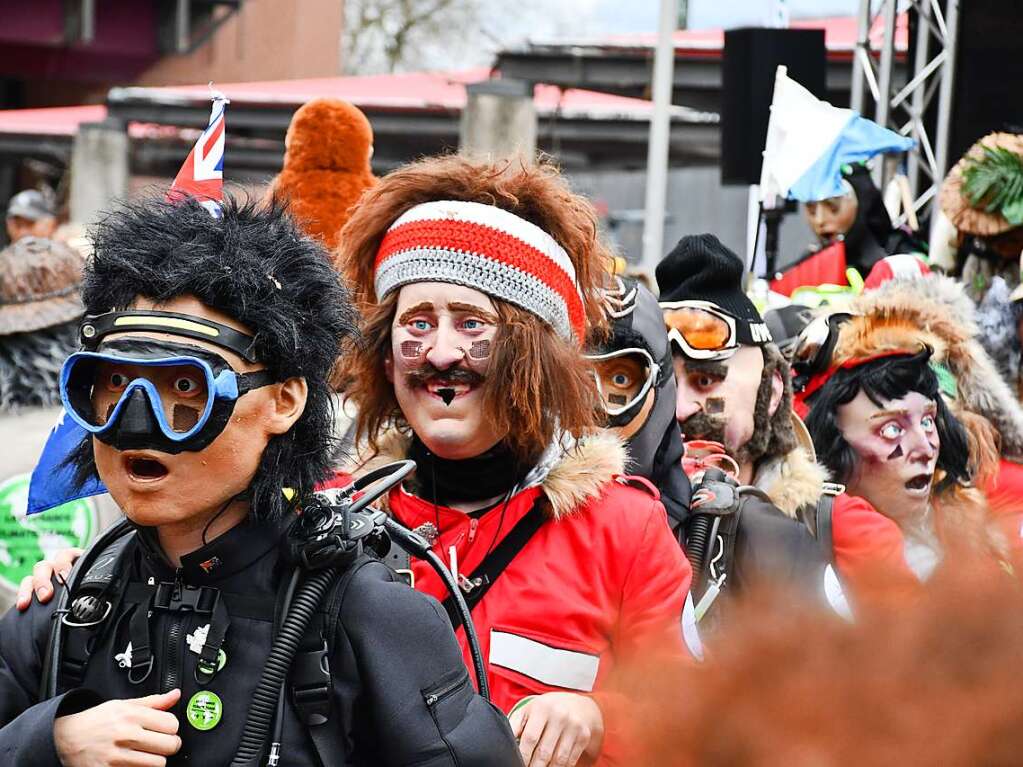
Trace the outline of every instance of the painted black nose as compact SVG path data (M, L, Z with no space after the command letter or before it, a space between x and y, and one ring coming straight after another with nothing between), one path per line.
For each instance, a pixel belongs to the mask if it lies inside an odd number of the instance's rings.
M151 435L159 432L159 427L153 414L144 391L140 388L136 388L130 394L115 428L122 436L133 435Z

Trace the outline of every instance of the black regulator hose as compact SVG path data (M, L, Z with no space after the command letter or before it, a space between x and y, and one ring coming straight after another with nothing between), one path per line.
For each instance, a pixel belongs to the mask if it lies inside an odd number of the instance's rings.
M685 550L691 564L693 575L693 588L698 587L703 582L704 558L709 549L710 532L712 524L711 515L692 513Z
M713 537L714 515L700 512L700 506L707 500L714 501L718 495L712 493L709 499L701 499L701 491L707 485L722 483L734 485L725 472L717 467L706 468L698 486L693 488L691 504L691 514L685 550L693 570L693 587L698 588L704 580L704 569Z
M477 634L467 605L460 589L453 576L437 555L432 550L428 542L420 536L389 517L384 520L384 526L390 536L407 552L428 562L440 577L451 595L465 632L480 696L489 701L490 695L486 672Z
M333 567L312 572L307 580L297 590L287 615L273 643L251 703L236 755L231 763L231 767L258 767L277 708L280 691L306 629L328 591L339 576L339 569Z

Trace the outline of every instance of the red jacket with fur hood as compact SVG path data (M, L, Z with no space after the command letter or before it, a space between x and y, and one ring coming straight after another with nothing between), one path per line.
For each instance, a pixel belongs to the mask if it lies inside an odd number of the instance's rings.
M603 712L605 735L599 766L632 764L635 753L629 728L635 725L632 705L612 688L630 658L642 663L659 656L686 658L680 622L691 579L691 567L672 536L656 490L645 482L621 479L625 453L619 441L606 434L584 440L577 448L556 458L539 483L524 489L502 504L475 520L462 512L433 504L396 487L388 497L390 512L410 529L430 522L441 531L433 549L447 563L451 546L456 550L459 572L467 576L533 506L539 496L545 496L544 510L550 517L503 572L473 611L494 703L507 713L526 696L556 691L592 694ZM442 583L426 562L412 560L416 589L442 600L448 596ZM402 443L389 456L374 458L373 464L405 457ZM462 629L456 631L468 666L472 666Z

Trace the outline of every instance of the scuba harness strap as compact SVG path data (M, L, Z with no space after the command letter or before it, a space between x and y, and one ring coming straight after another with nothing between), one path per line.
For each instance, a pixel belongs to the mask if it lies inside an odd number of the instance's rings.
M62 681L71 687L80 686L83 682L91 651L108 625L107 620L117 609L124 593L125 583L120 576L125 566L130 543L137 533L131 531L113 540L109 545L94 552L90 549L83 558L90 557L91 563L80 579L74 578L67 585L67 593L72 602L69 610L58 610L59 621L62 625L64 636L62 646L56 648L59 660L56 667L57 676L52 694L57 694L56 685Z
M341 727L329 725L332 712L333 691L330 662L335 645L338 618L347 588L357 571L373 559L364 556L341 574L323 600L317 613L307 625L288 673L288 684L291 700L299 719L305 727L317 754L321 767L332 767L345 764L348 751Z
M845 486L840 484L825 482L815 510L815 527L814 531L816 538L820 544L822 553L826 562L834 565L834 550L832 518L835 498L845 491Z

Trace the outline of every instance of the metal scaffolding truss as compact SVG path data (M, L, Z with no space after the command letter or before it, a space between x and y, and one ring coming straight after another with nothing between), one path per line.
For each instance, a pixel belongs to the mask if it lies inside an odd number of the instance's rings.
M959 0L861 0L858 17L858 35L852 70L851 105L853 109L883 125L917 140L917 147L909 153L907 173L912 194L914 211L920 211L927 203L937 204L937 192L947 170L958 29ZM917 20L913 60L909 62L907 81L900 87L893 80L898 16L900 12L915 13ZM924 117L937 97L937 116L933 131L928 131ZM871 33L880 18L881 33L878 47L871 42ZM877 181L884 181L885 169L877 169Z

